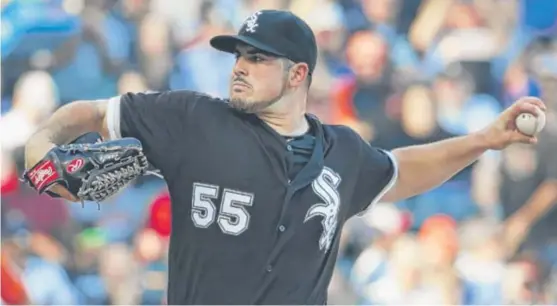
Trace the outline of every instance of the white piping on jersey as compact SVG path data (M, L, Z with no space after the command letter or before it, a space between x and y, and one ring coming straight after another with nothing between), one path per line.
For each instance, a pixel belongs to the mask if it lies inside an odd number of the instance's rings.
M386 153L390 160L393 166L393 174L389 182L364 210L356 215L358 216L362 216L366 214L376 203L380 201L383 196L394 186L398 178L398 162L397 164L396 158L391 152L385 151L384 152Z
M121 139L120 117L121 111L120 113L121 96L116 96L108 99L107 111L106 115L107 125L110 140ZM153 175L158 177L164 179L163 175L160 172L160 170L154 168L151 170L147 170L145 175Z
M109 136L110 140L114 140L122 138L121 136L120 123L120 96L109 98L108 103L106 117Z

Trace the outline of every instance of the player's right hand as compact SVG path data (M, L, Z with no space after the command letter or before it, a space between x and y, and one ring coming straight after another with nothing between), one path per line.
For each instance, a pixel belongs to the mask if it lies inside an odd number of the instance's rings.
M38 147L26 147L25 158L26 169L29 169L33 165L37 164L44 156L49 150L56 146L53 144L49 144L46 148ZM79 202L78 198L68 191L66 188L59 184L54 184L46 190L48 190L59 195L61 197L69 201L74 202Z

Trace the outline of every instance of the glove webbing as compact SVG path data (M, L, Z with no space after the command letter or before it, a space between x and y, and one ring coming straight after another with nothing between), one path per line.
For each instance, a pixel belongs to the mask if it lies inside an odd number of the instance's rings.
M77 195L79 198L90 197L98 203L100 209L99 202L116 192L129 183L130 178L136 177L143 174L145 166L140 165L148 163L145 157L136 158L136 157L131 156L126 158L122 162L122 164L129 164L125 166L119 165L112 165L96 171L108 172L101 174L89 174L94 176L93 181L87 181L85 177L82 180L83 184ZM119 168L116 170L111 170L115 168ZM81 205L84 205L83 200Z

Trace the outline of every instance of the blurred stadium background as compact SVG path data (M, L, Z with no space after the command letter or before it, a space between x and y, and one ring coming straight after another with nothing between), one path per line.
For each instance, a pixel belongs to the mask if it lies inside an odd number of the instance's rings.
M29 136L57 107L81 99L100 99L131 91L190 89L225 97L233 57L210 49L207 39L216 34L236 31L246 16L260 8L286 8L306 19L315 32L321 50L310 97L310 110L325 122L349 125L373 144L387 149L438 140L480 129L518 96L529 95L543 97L550 108L546 130L537 147L514 146L502 152L491 152L444 185L428 193L403 202L378 204L372 213L346 224L337 270L330 288L330 304L557 304L557 208L557 131L555 113L557 106L557 0L133 0L1 0L2 79L1 84L1 160L2 304L164 304L167 243L170 210L164 183L156 178L143 178L97 209L96 203L72 204L38 195L16 180L22 169L22 147Z

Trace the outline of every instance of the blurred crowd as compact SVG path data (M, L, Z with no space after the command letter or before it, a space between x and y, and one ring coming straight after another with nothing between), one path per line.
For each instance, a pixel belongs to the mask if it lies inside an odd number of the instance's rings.
M289 9L305 19L314 30L320 51L309 99L309 110L325 122L350 126L373 145L387 149L435 141L480 130L519 96L540 96L548 104L547 125L536 146L515 145L501 152L490 152L435 190L399 203L378 203L367 216L352 219L345 227L337 267L330 288L330 304L557 304L557 0L107 0L2 0L1 161L2 304L164 304L170 208L165 183L154 176L141 179L98 208L96 203L73 204L38 194L17 180L23 169L23 145L40 124L59 107L76 100L101 99L128 92L190 89L226 98L234 57L212 49L207 42L212 35L237 31L246 16L261 8Z

